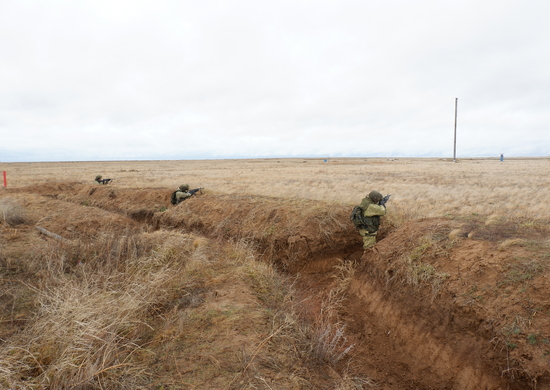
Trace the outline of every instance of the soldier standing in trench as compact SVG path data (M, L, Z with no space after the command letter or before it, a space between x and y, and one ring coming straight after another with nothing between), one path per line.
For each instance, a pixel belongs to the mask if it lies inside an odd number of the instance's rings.
M380 225L380 217L386 215L386 208L385 204L380 205L380 201L384 198L380 192L376 191L372 191L361 201L360 207L363 211L363 221L364 225L359 228L359 234L363 237L364 249L372 248L375 245L377 233Z

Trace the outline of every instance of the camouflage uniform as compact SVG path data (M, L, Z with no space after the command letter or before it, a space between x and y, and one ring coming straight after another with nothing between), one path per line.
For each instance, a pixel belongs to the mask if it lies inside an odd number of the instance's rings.
M185 184L181 184L183 185L180 185L176 193L176 197L178 204L188 198L192 196L192 194L188 192L189 188L189 185Z
M380 217L386 214L386 207L378 205L378 202L382 199L382 195L378 191L373 191L363 199L360 206L364 210L363 215L365 219L369 221L369 225L358 229L360 234L363 238L364 245L363 246L365 250L375 245L376 238L380 222Z
M114 179L102 179L102 177L101 175L97 175L95 178L95 181L100 184L108 184Z

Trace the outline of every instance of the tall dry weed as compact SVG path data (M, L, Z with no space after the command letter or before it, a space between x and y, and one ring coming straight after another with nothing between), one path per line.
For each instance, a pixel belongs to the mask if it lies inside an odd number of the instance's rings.
M89 388L131 388L138 385L148 374L147 367L134 360L134 356L141 348L140 341L142 334L150 328L145 320L154 307L170 298L174 289L182 279L184 268L180 264L191 251L192 239L181 238L178 243L179 252L177 256L165 245L158 245L159 250L145 251L139 256L140 248L145 244L137 237L122 236L103 240L100 245L93 248L81 247L85 254L76 265L67 259L75 254L61 248L53 249L41 257L42 269L48 271L48 277L42 277L34 289L37 296L38 310L24 331L0 347L1 365L5 369L0 375L0 383L18 383L20 378L26 378L25 383L30 386L47 386L52 389L63 389L85 385Z
M334 284L322 303L320 313L315 325L312 354L316 361L332 364L335 364L340 361L350 353L354 349L355 345L348 342L346 335L346 325L340 322L338 318L338 312L343 306L346 292L355 272L355 264L350 261L343 261L335 267L337 271L334 276Z

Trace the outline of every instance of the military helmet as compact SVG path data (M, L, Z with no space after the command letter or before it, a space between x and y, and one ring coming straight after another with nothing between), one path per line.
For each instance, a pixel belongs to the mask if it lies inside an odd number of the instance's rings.
M189 189L189 185L187 184L183 184L179 186L179 190L182 191L188 191Z
M102 177L102 175L97 175L95 178L96 181L101 179Z
M374 203L378 203L379 202L383 199L383 196L380 192L376 191L371 191L368 196Z

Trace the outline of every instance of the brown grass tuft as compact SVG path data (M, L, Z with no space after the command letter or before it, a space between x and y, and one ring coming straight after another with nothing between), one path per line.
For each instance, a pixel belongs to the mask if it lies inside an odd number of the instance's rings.
M504 216L497 214L493 214L488 216L485 222L485 225L493 225L501 223L505 220Z
M67 248L58 247L40 255L41 271L48 273L48 278L41 278L37 286L31 287L36 295L38 310L24 331L1 347L2 365L5 369L0 375L0 383L18 383L17 378L26 377L25 384L46 385L53 390L86 385L90 388L116 388L137 386L147 375L147 366L135 361L134 357L142 348L139 341L150 326L143 320L155 306L169 298L182 275L181 268L175 266L180 262L181 254L177 255L165 245L158 251L139 253L145 248L139 237L104 237L95 244ZM77 252L81 261L75 263L70 260ZM185 240L180 240L179 244L185 244Z
M314 333L313 356L317 362L322 363L336 364L348 355L356 346L348 342L346 335L346 326L338 321L338 312L342 307L346 292L355 273L356 265L350 261L344 261L335 267L337 271L334 277L334 284L321 305L321 309L319 317L316 323Z
M11 198L8 197L0 199L0 215L1 221L11 226L13 226L25 223L27 221L25 209L15 200Z
M417 289L421 289L426 286L430 287L432 301L437 296L443 283L450 275L443 272L439 272L432 263L434 258L441 258L447 256L449 249L455 242L440 232L434 231L423 236L413 242L411 247L405 250L399 262L395 262L395 273L392 279L394 282L407 284Z
M511 246L520 245L522 245L526 243L527 242L523 239L515 238L517 239L508 239L499 244L497 249L500 251L504 251L507 248Z
M460 228L452 230L449 234L448 237L451 241L456 240L457 240L466 236L466 235L461 228Z

